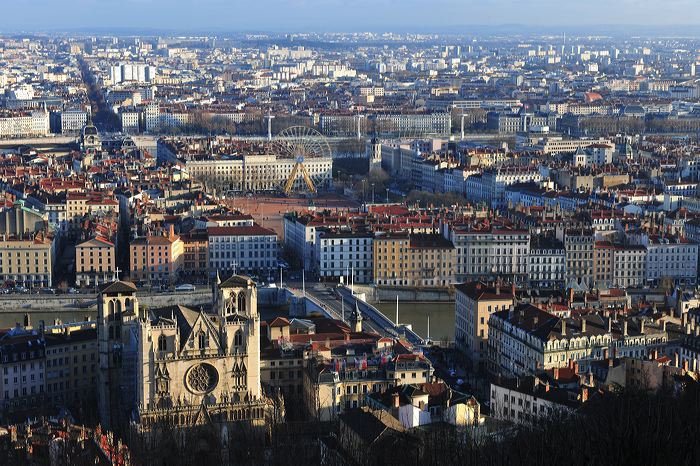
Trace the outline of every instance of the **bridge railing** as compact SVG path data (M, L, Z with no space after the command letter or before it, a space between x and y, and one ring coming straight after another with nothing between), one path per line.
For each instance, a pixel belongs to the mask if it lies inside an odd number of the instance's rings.
M369 315L371 319L386 330L399 335L403 332L411 343L418 345L423 344L424 342L423 338L410 328L406 326L398 326L375 307L353 294L351 290L345 286L339 286L337 289L339 293L345 297L356 300L361 311Z

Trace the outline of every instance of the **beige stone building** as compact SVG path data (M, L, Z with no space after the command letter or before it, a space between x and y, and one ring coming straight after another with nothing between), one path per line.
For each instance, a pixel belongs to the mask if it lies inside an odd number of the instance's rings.
M221 437L228 435L228 427L243 421L250 427L260 427L266 422L269 400L263 395L260 380L260 321L257 309L257 288L248 277L234 276L215 286L213 312L196 311L179 305L147 310L139 307L135 294L136 288L130 282L117 282L103 287L98 302L98 333L100 352L99 407L102 425L123 421L124 416L136 420L134 427L139 433L151 433L163 420L185 428L207 423L220 430Z
M117 279L116 268L116 251L114 243L102 237L96 237L76 245L75 252L76 285L81 286L87 286L100 284L110 282Z
M595 244L593 254L593 266L594 282L596 286L603 287L611 286L614 279L613 260L615 247L612 243L605 241L596 241Z
M455 314L456 318L455 327L455 343L457 348L469 357L475 368L484 367L487 356L489 330L488 325L490 315L495 312L508 309L514 304L514 297L511 287L489 286L481 282L470 282L461 284L455 286Z
M53 237L47 236L42 232L37 234L32 233L19 236L5 236L0 242L0 282L11 282L28 287L52 286L52 268L55 255Z
M91 327L81 328L74 328L70 325L66 325L54 332L45 332L46 351L46 378L45 376L47 402L52 406L67 407L72 410L88 409L93 411L96 400L96 393L98 373L98 354L97 333L93 322Z
M163 284L173 282L182 270L184 257L184 245L182 240L179 236L175 235L171 226L170 230L165 235L149 235L133 239L130 244L130 271L132 279L149 281L151 283L159 283Z
M373 247L373 273L375 284L381 286L416 287L448 287L453 284L455 275L455 263L456 251L452 242L437 234L394 234L375 237Z
M309 361L304 376L304 401L307 414L318 420L327 421L350 409L367 406L368 396L373 393L381 393L393 387L406 384L421 384L431 382L433 371L429 361L422 356L413 354L393 354L386 341L378 340L370 353L359 353L360 348L350 345L346 348L328 348L320 347Z

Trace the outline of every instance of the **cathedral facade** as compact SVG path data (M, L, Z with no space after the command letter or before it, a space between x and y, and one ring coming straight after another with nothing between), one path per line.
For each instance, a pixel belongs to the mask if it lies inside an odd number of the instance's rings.
M235 276L214 286L212 313L177 305L147 310L139 307L133 285L127 282L117 282L104 286L98 301L98 333L100 341L100 418L104 425L129 423L132 428L143 434L161 428L184 428L210 425L222 433L236 423L258 428L263 426L271 401L262 394L260 379L260 319L257 308L257 290L254 282L247 277Z

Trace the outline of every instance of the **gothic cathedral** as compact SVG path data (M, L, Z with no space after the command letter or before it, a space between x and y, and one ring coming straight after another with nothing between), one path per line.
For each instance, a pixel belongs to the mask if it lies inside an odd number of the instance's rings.
M184 428L206 425L225 430L238 422L257 427L263 427L269 401L261 392L260 371L260 320L257 308L257 290L254 282L246 277L235 275L213 287L213 308L211 312L198 311L179 305L147 310L139 307L134 284L127 282L115 282L102 287L98 301L98 332L100 357L99 388L99 410L102 424L114 428L129 426L141 433L148 433L167 423L168 427Z

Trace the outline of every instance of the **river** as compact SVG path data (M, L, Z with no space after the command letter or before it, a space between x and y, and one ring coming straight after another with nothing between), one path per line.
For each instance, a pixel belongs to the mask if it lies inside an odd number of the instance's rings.
M43 311L29 310L30 322L33 327L38 328L43 319L45 325L49 326L54 324L57 319L64 323L75 322L79 322L87 320L96 320L97 316L97 311L95 307L91 309L77 310L69 310ZM18 323L23 326L26 311L20 311L16 312L4 312L0 313L0 329L13 327ZM288 310L286 308L274 308L263 306L260 307L261 319L270 321L279 316L288 317Z
M427 337L427 333L428 315L430 315L430 338L433 340L446 340L453 341L455 330L455 306L454 302L399 302L399 321L403 324L411 324L413 330L418 333L421 337ZM384 302L372 304L393 322L396 317L396 302Z
M455 313L454 315L454 302L399 302L399 321L404 324L411 324L413 330L423 337L427 337L427 316L430 315L430 337L434 340L454 340ZM30 311L31 324L37 328L42 320L48 325L53 325L55 319L65 322L79 322L87 319L94 320L97 314L96 308L80 310L59 310L52 312ZM16 323L23 324L25 311L0 313L0 328L9 328L14 327ZM396 305L394 301L373 304L393 322L395 318ZM286 316L286 309L271 309L261 306L260 312L263 320L271 320L278 316Z
M87 320L95 320L98 312L94 309L74 310L61 310L44 312L33 310L13 312L4 312L0 313L0 328L9 328L13 327L18 323L23 326L25 313L29 313L31 326L38 328L42 319L45 325L49 326L54 324L55 320L59 320L64 323L73 322L79 322Z

